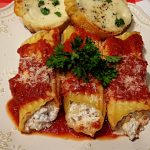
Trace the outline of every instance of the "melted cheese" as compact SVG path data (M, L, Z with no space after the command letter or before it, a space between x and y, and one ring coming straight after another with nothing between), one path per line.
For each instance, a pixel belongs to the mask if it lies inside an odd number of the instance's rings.
M52 102L50 103L49 103L46 105L42 107L31 116L27 121L25 125L25 131L28 132L31 130L35 130L34 129L38 131L44 128L47 128L51 126L53 120L54 121L56 119L59 109L60 108L58 108L54 105L56 104Z
M71 102L68 112L67 117L67 122L68 126L78 131L80 131L88 135L93 136L96 131L97 131L97 128L94 127L94 124L100 123L100 118L102 115L98 110L93 107L89 107L89 106L85 104L82 104L78 103L80 104L73 102Z
M129 9L125 3L121 0L113 0L110 2L109 3L105 0L87 0L89 1L83 0L78 0L78 3L81 10L86 14L90 21L96 24L96 25L104 30L110 31L111 32L115 32L121 30L126 27L126 26L130 24L131 20L131 13ZM119 27L118 28L115 24L116 18L119 19L123 19L125 24Z
M61 3L59 5L55 6L53 5L51 0L44 0L45 4L43 6L39 7L38 4L39 1L37 0L33 0L29 2L29 0L25 0L27 1L24 1L24 5L26 10L25 9L24 20L29 22L34 26L39 26L37 27L45 26L43 27L47 26L51 26L51 28L56 27L63 24L68 18L68 16L65 10L65 8L64 1L62 0L58 1ZM41 12L41 8L45 8L45 7L50 10L50 13L47 15L43 15ZM55 12L59 12L61 13L61 17L58 17L55 13Z
M147 125L150 119L149 113L148 112L144 112L140 111L142 112L136 112L132 114L130 114L127 116L122 120L121 120L120 124L121 124L116 130L114 133L120 135L127 135L131 141L132 140L133 140L139 137L139 133L144 130L144 126Z

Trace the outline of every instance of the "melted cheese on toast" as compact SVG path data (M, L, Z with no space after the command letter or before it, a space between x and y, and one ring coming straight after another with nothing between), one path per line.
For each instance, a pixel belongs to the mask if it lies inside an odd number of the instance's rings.
M15 13L19 16L21 16L25 25L31 31L36 31L44 29L50 29L62 26L68 19L68 16L65 10L65 8L64 1L59 1L59 4L55 6L52 1L48 0L47 0L42 1L44 2L40 7L39 4L40 1L36 0L22 0L22 3L20 3L21 6L18 10L18 6L16 3L15 9ZM44 9L48 10L47 14L44 14Z
M89 1L82 0L78 0L78 3L79 7L84 13L88 19L99 27L107 31L112 32L117 32L120 30L121 32L122 28L123 28L129 25L131 21L131 13L129 9L126 4L121 0L113 0L109 2L108 0L108 2L105 0L87 0ZM119 24L116 23L117 19L119 22L120 18L123 22Z

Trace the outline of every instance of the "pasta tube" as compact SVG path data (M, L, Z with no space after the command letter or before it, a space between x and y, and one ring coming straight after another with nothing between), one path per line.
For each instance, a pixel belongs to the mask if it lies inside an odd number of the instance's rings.
M118 134L125 135L129 136L130 140L133 140L139 136L140 131L142 131L144 127L148 122L150 118L150 94L148 88L146 84L146 72L147 62L143 59L142 55L142 51L143 43L142 38L139 33L134 32L132 33L126 33L121 36L116 38L114 37L106 40L103 46L103 53L106 55L121 55L122 59L121 63L117 66L118 74L117 78L113 80L105 91L105 100L107 100L107 114L110 125L113 131Z
M18 74L16 76L9 80L10 86L11 91L15 101L18 106L18 115L19 113L18 119L19 131L28 133L34 130L40 130L44 128L49 127L56 118L59 110L60 105L59 90L59 82L58 77L56 73L53 69L46 66L46 61L49 56L53 53L53 47L56 45L57 39L52 38L58 36L58 33L55 29L50 31L41 31L37 33L27 40L18 50L20 57Z
M91 79L89 83L83 83L82 81L71 75L68 75L65 79L62 84L62 89L64 100L65 117L67 122L67 125L71 128L72 128L77 132L81 132L85 134L89 135L93 137L97 131L101 129L104 121L106 110L106 105L103 99L103 88L100 83L96 80L95 79Z

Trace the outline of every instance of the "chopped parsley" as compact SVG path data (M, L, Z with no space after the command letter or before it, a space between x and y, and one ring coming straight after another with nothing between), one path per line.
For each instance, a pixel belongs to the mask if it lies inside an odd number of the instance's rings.
M121 57L119 56L115 57L117 56L106 56L105 58L108 62L113 63L118 63L116 62L120 61Z
M45 3L43 0L40 0L38 3L38 7L40 7L46 4Z
M41 8L41 12L43 15L47 15L51 12L50 11L48 8L44 7L45 8Z
M111 0L106 0L107 3L111 3L113 1Z
M52 4L55 6L59 5L60 4L59 0L52 0Z
M57 12L54 13L59 17L61 17L62 14L61 13L57 11Z
M89 81L89 75L91 75L102 82L103 86L106 87L112 80L114 78L117 76L117 72L115 68L115 64L119 62L121 58L117 56L109 56L105 57L101 55L98 48L97 48L92 40L88 37L84 40L79 36L77 36L71 43L72 50L71 54L70 52L65 52L64 50L64 46L60 43L55 49L55 53L49 57L47 61L47 65L48 67L52 67L62 72L66 72L70 71L80 79L83 79L84 83Z
M124 20L121 18L120 19L116 18L115 23L116 26L119 27L125 24Z

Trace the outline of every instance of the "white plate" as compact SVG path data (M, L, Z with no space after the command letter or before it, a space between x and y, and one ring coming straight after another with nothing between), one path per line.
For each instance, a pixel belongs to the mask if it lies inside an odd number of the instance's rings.
M150 0L140 0L135 4L141 7L144 11L146 13L150 16Z
M8 6L0 10L0 150L101 150L144 150L150 150L150 141L149 143L150 135L150 124L146 127L145 131L140 134L140 138L134 142L129 141L127 137L121 137L114 140L93 140L75 141L67 139L56 138L44 136L32 135L28 136L22 134L15 129L14 125L8 115L6 109L6 105L7 101L11 98L11 96L8 83L8 79L14 76L17 71L19 57L16 51L23 41L28 38L32 34L26 29L25 29L22 23L19 18L14 15L13 10L13 3ZM146 15L143 11L133 4L128 4L133 14L134 18L132 25L129 30L139 31L143 37L144 43L144 49L145 57L149 64L147 70L148 68L148 80L150 81L150 40L150 17Z

